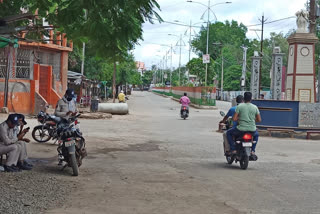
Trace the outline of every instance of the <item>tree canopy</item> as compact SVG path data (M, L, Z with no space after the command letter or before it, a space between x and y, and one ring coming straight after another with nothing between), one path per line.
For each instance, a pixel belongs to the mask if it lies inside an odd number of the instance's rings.
M239 24L235 21L226 21L225 23L219 22L213 23L210 25L209 48L209 53L211 57L216 63L213 64L214 68L207 73L211 75L216 73L221 84L221 75L222 55L224 60L224 90L240 90L240 78L242 73L243 55L242 45L248 46L247 57L247 65L246 69L247 73L246 89L249 90L250 85L251 63L251 57L253 56L254 50L260 52L260 41L256 40L257 39L250 40L246 37L247 29L243 24ZM288 44L287 39L290 34L285 35L281 33L271 33L269 38L264 40L262 66L262 78L261 85L266 88L270 87L270 72L272 65L272 55L274 47L279 46L281 49L282 53L288 53ZM193 50L201 57L206 51L207 28L202 28L199 33L199 34L192 42ZM200 59L197 59L198 65L197 72L203 70L203 65L200 64ZM196 65L195 58L189 62L191 71L193 69L191 65ZM287 66L287 57L285 54L284 61L284 66ZM218 85L219 89L222 86ZM211 77L208 76L209 81Z

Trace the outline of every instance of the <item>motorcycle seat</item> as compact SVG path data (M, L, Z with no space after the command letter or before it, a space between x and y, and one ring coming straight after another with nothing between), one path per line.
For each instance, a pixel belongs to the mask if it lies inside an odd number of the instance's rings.
M61 118L59 117L57 117L53 115L52 115L48 117L50 118L49 119L55 122L55 123L59 123L61 120Z

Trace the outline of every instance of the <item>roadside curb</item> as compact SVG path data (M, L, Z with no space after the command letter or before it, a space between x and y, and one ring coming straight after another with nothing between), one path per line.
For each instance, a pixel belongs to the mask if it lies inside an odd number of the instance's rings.
M212 110L218 110L218 107L214 106L202 106L194 104L191 103L190 106L197 109ZM167 98L171 98L174 101L179 102L179 100L171 96L167 96L167 95L160 94L153 92L152 92L153 94Z

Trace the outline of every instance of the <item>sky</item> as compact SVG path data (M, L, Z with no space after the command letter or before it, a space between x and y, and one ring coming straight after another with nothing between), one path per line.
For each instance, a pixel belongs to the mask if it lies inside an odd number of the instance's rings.
M185 65L189 59L189 34L185 36L185 32L190 28L182 26L166 23L159 24L156 20L154 24L146 23L143 26L143 41L140 41L133 52L135 56L136 61L140 61L144 62L149 70L154 64L159 66L166 54L172 44L174 50L172 64L175 68L179 66L180 47L176 46L181 34L183 40L181 48L181 65ZM247 26L259 24L263 13L268 22L294 16L297 11L305 8L306 0L227 0L233 2L229 4L219 4L211 8L216 16L218 21L235 20ZM205 14L205 20L200 20L207 7L203 6L208 4L208 0L194 0L205 5L194 3L190 3L185 0L157 0L161 8L158 12L164 21L174 22L178 22L182 24L190 25L190 22L197 26L201 26L207 19L207 14ZM265 32L264 37L268 38L271 32L282 33L286 34L291 29L296 29L296 19L292 18L281 21L265 25ZM260 40L260 31L256 33L253 29L261 29L261 26L255 26L253 27L248 27L247 37L251 39L256 39ZM210 6L224 1L219 0L211 0ZM194 27L192 33L194 35L199 32L199 28ZM211 13L210 22L216 21L214 15ZM170 59L166 61L169 69L171 64ZM197 56L193 53L191 53L191 59ZM167 57L171 56L170 51ZM161 64L165 67L165 62ZM167 34L174 34L175 36Z

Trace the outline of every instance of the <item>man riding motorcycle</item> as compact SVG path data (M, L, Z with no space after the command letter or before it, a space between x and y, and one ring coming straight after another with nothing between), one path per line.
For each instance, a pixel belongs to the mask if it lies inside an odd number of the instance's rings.
M242 103L243 103L243 96L241 95L239 95L236 97L236 101L237 105L230 108L225 117L218 123L223 124L225 124L229 118L230 116L232 119L236 111L237 106ZM237 125L237 121L233 121L233 123L232 128L223 133L224 143L225 153L229 153L230 151L230 146L229 142L227 138L227 132L231 130L231 129L235 129Z
M55 116L60 117L66 119L70 119L68 118L72 115L74 116L77 112L76 102L74 99L75 95L74 90L70 88L71 89L67 89L65 94L64 97L59 100L56 106L55 111Z
M244 95L244 101L245 103L240 104L236 109L236 111L233 117L233 121L237 121L238 123L237 127L233 129L230 129L227 133L227 138L229 142L232 154L236 154L234 138L236 138L240 137L246 132L253 132L253 139L256 143L254 143L253 142L251 155L255 155L255 150L258 139L259 136L256 127L256 122L261 122L261 118L260 113L257 106L251 103L252 97L252 93L250 92L245 92Z
M184 93L184 96L181 97L179 102L182 104L180 113L182 114L183 108L184 107L188 108L187 109L187 114L189 114L189 108L190 100L187 96L187 93Z

